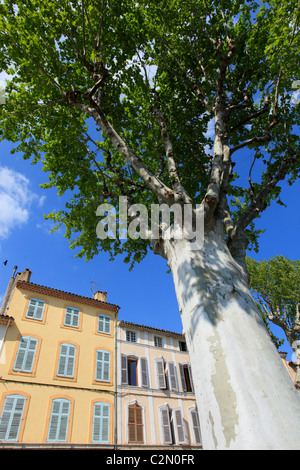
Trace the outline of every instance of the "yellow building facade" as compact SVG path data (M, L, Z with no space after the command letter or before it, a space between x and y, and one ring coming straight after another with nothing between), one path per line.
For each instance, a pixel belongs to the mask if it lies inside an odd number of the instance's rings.
M0 323L0 446L45 447L96 447L113 448L116 438L115 424L116 376L116 347L115 334L119 307L106 301L106 293L97 291L93 298L85 297L32 283L30 279L31 272L28 270L12 276L1 308Z

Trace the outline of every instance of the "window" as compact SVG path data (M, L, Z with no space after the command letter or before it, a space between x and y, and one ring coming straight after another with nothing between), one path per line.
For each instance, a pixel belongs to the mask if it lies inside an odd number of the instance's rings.
M194 391L190 364L179 364L179 365L181 380L183 391L188 392L192 392Z
M156 336L154 336L154 344L157 348L158 347L162 348L163 346L163 342L162 337Z
M162 436L162 440L164 444L174 444L175 442L174 430L173 425L172 414L170 409L168 405L165 406L160 408L161 426Z
M128 384L130 385L137 386L137 360L135 359L128 359L127 363L128 371Z
M187 347L186 342L182 341L179 341L179 347L180 351L187 351Z
M126 385L139 386L148 388L149 386L148 362L146 358L142 358L132 357L124 355L121 355L121 384ZM139 375L141 378L141 380L138 379Z
M33 365L38 341L37 339L29 337L21 337L17 354L13 368L13 370L17 371L28 372L32 372Z
M61 344L60 351L59 361L58 366L57 375L60 376L72 378L74 377L74 371L76 352L76 346L75 346L71 344L64 343L66 344Z
M165 362L163 358L155 359L156 366L157 384L158 389L165 389L169 390L178 391L178 386L177 373L176 364L173 362Z
M109 382L110 380L110 352L103 350L97 350L96 353L96 365L95 380Z
M144 442L143 419L143 411L141 406L136 403L128 406L128 442L142 443Z
M136 337L136 332L132 331L126 331L126 341L135 343L137 342Z
M67 442L67 435L69 418L70 408L70 401L65 399L54 399L52 402L52 406L49 427L47 441L50 442Z
M100 402L94 403L93 421L93 425L92 442L99 443L109 443L109 429L110 409L110 405Z
M177 444L184 444L188 443L188 439L184 422L181 410L179 409L173 410L167 405L160 408L161 424L162 440L164 444L176 444L175 433L176 429Z
M97 331L101 333L110 334L111 332L111 319L109 316L101 314L99 314L98 317L98 327Z
M70 326L76 328L80 327L79 326L79 320L80 310L76 308L72 307L67 307L65 312L64 325L66 326Z
M23 416L24 406L25 406L26 398L20 395L8 395L5 400L0 420L0 441L17 442L19 434L20 427Z
M194 439L195 444L201 444L202 442L201 432L200 425L199 417L198 412L196 409L191 409L190 412L191 419Z
M26 315L26 318L29 318L37 320L42 320L44 310L45 302L41 300L37 299L30 299Z

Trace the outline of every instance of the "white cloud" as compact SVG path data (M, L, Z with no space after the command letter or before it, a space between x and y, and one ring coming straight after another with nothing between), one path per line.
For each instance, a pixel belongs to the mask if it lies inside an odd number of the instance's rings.
M33 201L37 196L29 189L30 181L24 175L6 167L0 167L0 238L7 238L13 229L28 222L29 218L29 210Z

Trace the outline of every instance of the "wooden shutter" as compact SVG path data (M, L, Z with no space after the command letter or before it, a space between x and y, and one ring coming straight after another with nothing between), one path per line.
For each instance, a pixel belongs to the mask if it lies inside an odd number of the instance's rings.
M110 406L105 403L100 402L94 404L93 427L93 434L92 441L99 443L109 443L109 424Z
M141 369L141 383L142 387L144 387L148 388L149 386L148 366L148 363L146 358L142 358L140 359Z
M67 434L69 418L70 406L70 401L65 399L55 399L52 403L52 407L50 420L47 441L54 442L66 442L67 438Z
M164 369L164 362L163 358L159 359L156 359L156 363L157 381L157 385L159 389L166 389L166 381Z
M29 337L22 337L20 340L19 346L15 362L13 369L17 371L32 372L33 363L34 361L37 344L38 343L37 339Z
M128 367L127 356L125 355L121 355L121 383L126 385L127 383L128 385Z
M68 344L61 344L60 354L58 368L57 375L61 376L72 377L74 376L75 359L76 355L76 348L74 345Z
M164 445L165 444L172 444L172 437L170 420L170 416L168 407L167 406L160 409L161 416L162 436Z
M20 425L22 420L23 414L26 398L19 395L8 395L5 400L0 420L0 441L17 442L19 433Z
M192 425L193 429L195 443L197 444L201 444L202 440L201 433L199 417L197 410L191 410Z
M181 411L180 409L177 409L173 411L173 417L174 417L177 434L178 443L181 444L186 443L187 439L186 438L185 427Z
M137 404L133 404L135 405L129 405L128 408L128 441L131 442L143 443L144 441L143 430L143 416L142 407Z
M178 391L177 372L175 363L169 361L168 366L169 380L169 384L170 390L177 391Z

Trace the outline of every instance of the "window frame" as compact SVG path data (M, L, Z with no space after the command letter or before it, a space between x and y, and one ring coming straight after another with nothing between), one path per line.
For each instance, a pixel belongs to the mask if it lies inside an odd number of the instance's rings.
M63 326L67 328L77 329L77 331L80 327L81 310L76 307L69 305L64 308L64 319ZM66 322L67 318L67 315L70 315L70 323L68 323ZM77 318L77 324L73 324L74 322L74 318ZM72 312L68 312L68 309L72 310ZM76 317L75 315L76 312Z
M190 363L179 363L179 366L181 381L183 391L187 393L194 393L194 389L193 380L192 376ZM188 376L188 381L187 378L187 374Z
M46 303L45 300L40 299L36 298L30 298L27 306L26 311L25 318L29 320L34 320L39 322L43 322L43 318L44 316ZM32 302L43 303L41 315L40 317L37 316L37 312L40 307L41 309L41 306L37 305L34 306L34 308L32 316L29 316L29 310L31 306L31 302L34 301Z
M137 332L133 330L126 330L126 336L125 334L126 342L137 343ZM134 340L132 340L133 336L134 338ZM129 337L130 339L128 339Z
M107 350L103 349L98 349L97 347L96 351L95 364L95 373L94 377L95 383L103 382L108 383L112 382L111 381L111 363L112 365L111 356L111 352ZM98 353L103 353L103 357L101 361L98 358ZM107 359L106 361L104 355L108 353L108 362ZM98 377L98 373L100 369L100 378ZM107 366L108 363L108 371L105 370ZM108 378L104 378L105 376L106 374ZM100 362L101 366L98 365Z
M4 414L8 413L8 416L5 423L7 427L1 432L5 432L5 436L1 438L1 433L0 438L2 442L19 442L22 438L22 434L24 426L24 422L28 406L28 397L23 394L17 393L10 393L5 396L0 418L0 424L3 420ZM18 412L20 413L19 420L15 433L14 437L9 439L9 436L13 429L13 425L15 427L17 400L21 398L23 399L22 410ZM14 400L12 406L12 408L7 410L5 407L8 407L8 401L13 398ZM1 423L0 425L0 433L1 431ZM9 404L9 409L11 406Z
M61 342L60 344L56 372L56 377L60 379L69 379L74 380L76 379L76 375L75 371L76 371L77 360L78 348L75 344L67 342ZM70 366L68 363L72 358L73 360L72 369L72 373L71 375L66 373L65 372L67 372ZM74 348L74 354L72 357L69 352L71 347ZM67 346L67 354L63 354L62 348ZM64 369L64 373L59 372L60 368L61 367L65 368ZM65 362L65 363L62 367L63 358L64 357L66 357Z
M111 329L112 317L106 314L99 313L97 319L97 333L108 335L111 335L112 327ZM103 328L102 331L99 327L100 319L102 317L103 324ZM109 326L109 331L105 331L107 323Z
M164 348L164 338L161 336L157 335L153 335L153 340L154 346L161 349L162 348Z
M70 422L72 403L70 399L62 397L57 397L52 399L51 404L49 422L47 434L46 442L68 442L69 438ZM55 434L55 438L50 438L51 427L53 423L54 429L56 425ZM68 404L68 413L62 413L64 404ZM54 407L59 401L59 413L54 412ZM64 434L63 438L58 438L62 431L64 431ZM65 427L65 429L61 429L62 423ZM65 425L63 421L65 417L66 423Z
M99 401L95 401L93 404L93 409L92 430L92 434L91 443L106 444L110 443L110 424L111 408L110 404L105 402ZM107 418L107 439L103 439L103 435L105 431L103 429L104 423ZM96 431L95 432L96 424L97 419L99 422L99 437L98 439L95 437ZM98 415L95 414L96 408L98 406L100 406L100 414ZM108 416L104 416L105 407L108 412Z
M145 444L145 424L144 407L136 401L136 402L127 404L127 414L126 412L127 420L127 440L128 444ZM131 417L130 416L130 411L133 410L134 417L134 421L130 422ZM133 434L134 436L134 440L130 439ZM137 422L139 417L141 422ZM137 411L139 412L139 416L137 415ZM131 432L133 428L134 432ZM138 438L141 436L141 439Z
M37 362L37 358L40 344L40 340L36 337L28 335L23 335L25 336L20 336L19 341L16 352L14 357L14 361L12 366L11 373L17 374L15 373L28 374L33 375L35 372ZM31 360L30 368L26 369L24 367L26 364L30 355L32 355ZM29 340L29 341L24 349L21 345L23 340ZM30 350L30 343L35 342L35 348ZM17 363L19 360L23 364L17 368ZM23 358L21 357L23 350Z

